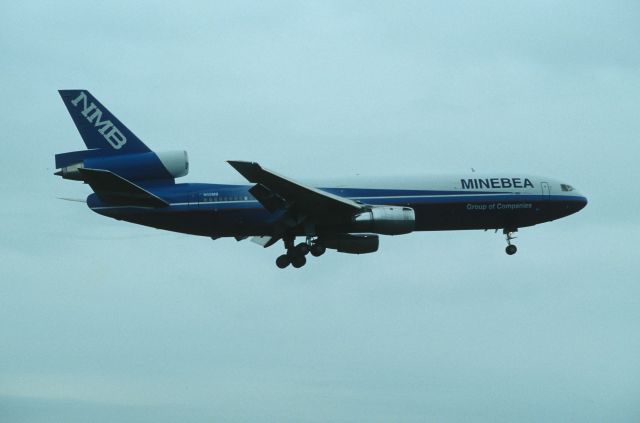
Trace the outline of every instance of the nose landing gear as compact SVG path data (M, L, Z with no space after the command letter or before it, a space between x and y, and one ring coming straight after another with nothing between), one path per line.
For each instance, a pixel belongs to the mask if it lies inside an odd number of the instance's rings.
M516 231L517 233L517 229L506 229L506 228L502 231L505 235L508 246L505 249L506 254L509 255L513 255L517 252L517 248L516 245L512 244L511 243L512 240L517 238L513 236Z

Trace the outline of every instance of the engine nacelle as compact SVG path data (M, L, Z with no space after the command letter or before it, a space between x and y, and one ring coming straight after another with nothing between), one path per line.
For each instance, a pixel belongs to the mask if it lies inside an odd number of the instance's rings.
M326 236L322 236L321 241L324 246L328 248L337 250L339 252L353 254L362 254L371 253L377 251L379 246L379 238L377 235L369 234L361 234L357 235L347 234L334 234Z
M61 168L59 175L66 179L82 180L79 170L80 168L101 169L108 170L126 179L133 180L174 179L188 174L188 157L186 151L170 151L158 153L151 152L90 157L86 158L80 162L74 163Z
M393 206L375 206L368 210L355 214L352 220L357 231L370 232L388 235L396 235L410 233L415 229L415 213L413 209L409 207Z

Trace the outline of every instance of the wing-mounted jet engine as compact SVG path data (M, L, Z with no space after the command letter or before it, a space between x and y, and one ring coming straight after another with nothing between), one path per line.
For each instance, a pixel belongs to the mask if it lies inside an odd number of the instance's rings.
M355 214L352 219L355 231L364 232L369 232L387 235L397 235L411 233L415 228L415 213L413 209L409 207L391 206L374 206L366 210Z

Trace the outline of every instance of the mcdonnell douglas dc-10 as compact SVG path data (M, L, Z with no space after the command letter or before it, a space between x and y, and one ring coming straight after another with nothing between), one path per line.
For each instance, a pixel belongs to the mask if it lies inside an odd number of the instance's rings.
M276 258L276 265L282 269L290 265L296 268L305 266L307 254L319 257L328 249L355 254L373 253L379 249L379 235L398 235L418 231L489 229L502 230L506 237L506 254L513 255L517 250L512 241L518 229L561 218L577 212L587 205L587 199L570 185L550 178L516 174L479 176L474 173L468 176L425 178L349 183L333 187L313 187L269 171L253 161L227 161L231 166L249 181L250 185L175 183L175 179L189 173L186 151L153 152L86 90L61 90L60 94L88 150L64 153L55 155L57 176L88 183L94 192L85 199L88 207L96 213L113 218L160 229L214 238L231 237L240 240L250 237L265 248L283 240L285 253ZM305 240L296 245L296 237L301 237Z

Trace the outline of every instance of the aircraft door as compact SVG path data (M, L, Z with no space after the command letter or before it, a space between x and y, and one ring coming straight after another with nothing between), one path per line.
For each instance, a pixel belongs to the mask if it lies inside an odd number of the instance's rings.
M549 200L550 198L550 187L549 183L545 182L542 182L541 185L542 193L544 201L545 200Z

